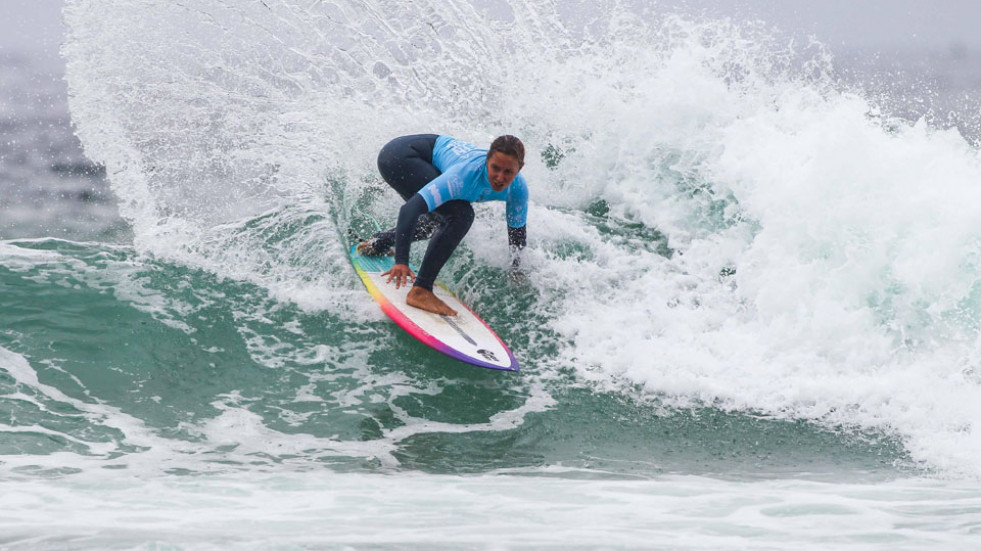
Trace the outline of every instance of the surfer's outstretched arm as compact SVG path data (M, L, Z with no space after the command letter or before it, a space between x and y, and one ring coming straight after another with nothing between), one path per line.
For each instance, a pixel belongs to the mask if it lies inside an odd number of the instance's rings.
M395 235L395 264L401 264L408 265L410 249L414 230L419 217L429 211L427 203L419 194L415 194L400 208Z

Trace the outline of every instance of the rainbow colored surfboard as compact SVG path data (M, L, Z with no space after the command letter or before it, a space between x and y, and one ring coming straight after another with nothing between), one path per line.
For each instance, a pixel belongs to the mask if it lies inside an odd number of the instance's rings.
M509 371L519 371L519 365L513 354L493 330L439 281L434 287L434 293L457 312L458 316L448 316L431 313L407 305L405 299L410 287L405 285L398 289L380 275L393 267L394 259L390 256L365 256L358 253L355 244L350 251L352 264L369 292L380 305L383 311L399 326L421 342L441 353L463 362L484 368Z

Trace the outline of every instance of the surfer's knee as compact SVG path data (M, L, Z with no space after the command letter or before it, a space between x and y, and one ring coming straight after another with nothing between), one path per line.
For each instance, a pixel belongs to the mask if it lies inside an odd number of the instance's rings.
M461 215L463 219L467 229L469 229L473 222L475 218L475 213L473 208L470 203L465 203L463 211Z

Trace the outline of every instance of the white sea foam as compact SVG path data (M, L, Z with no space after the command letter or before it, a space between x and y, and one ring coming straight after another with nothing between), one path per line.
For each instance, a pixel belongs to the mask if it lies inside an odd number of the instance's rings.
M124 478L104 470L69 479L6 483L0 518L4 544L13 548L115 548L246 549L326 547L437 548L510 548L785 549L911 550L928 548L966 550L975 546L981 488L917 480L859 486L780 481L733 483L695 477L668 477L658 480L603 480L570 478L577 473L563 470L538 470L520 475L461 477L404 474L397 476L282 471L273 475L257 473L217 477Z
M767 73L768 51L728 49L738 33L704 45L708 27L688 26L693 35L675 46L679 55L616 73L625 113L601 139L600 174L580 155L564 177L609 202L614 214L658 226L676 254L670 259L610 242L569 214L539 211L545 257L536 265L539 284L563 300L551 325L576 344L566 349L565 360L579 366L583 376L604 383L639 385L680 405L694 402L883 431L903 438L914 458L949 474L979 475L981 444L975 429L981 419L976 359L979 320L976 288L981 168L977 152L956 133L887 119L861 97L818 82ZM719 56L746 69L735 84L715 66ZM562 243L576 243L587 253L561 259L549 253ZM671 93L679 79L692 87L689 103ZM566 126L585 133L591 123L569 119Z

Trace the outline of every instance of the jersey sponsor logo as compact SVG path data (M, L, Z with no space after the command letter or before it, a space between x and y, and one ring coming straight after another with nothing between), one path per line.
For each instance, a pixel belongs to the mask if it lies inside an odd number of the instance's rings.
M440 190L438 186L433 186L430 190L433 200L434 205L440 205L443 203L442 196Z
M457 177L450 177L447 182L449 191L450 197L455 197L459 196L462 191L463 187L463 182L461 178Z
M467 154L476 149L476 146L459 140L455 140L450 143L449 147L452 152L459 157L462 157Z

